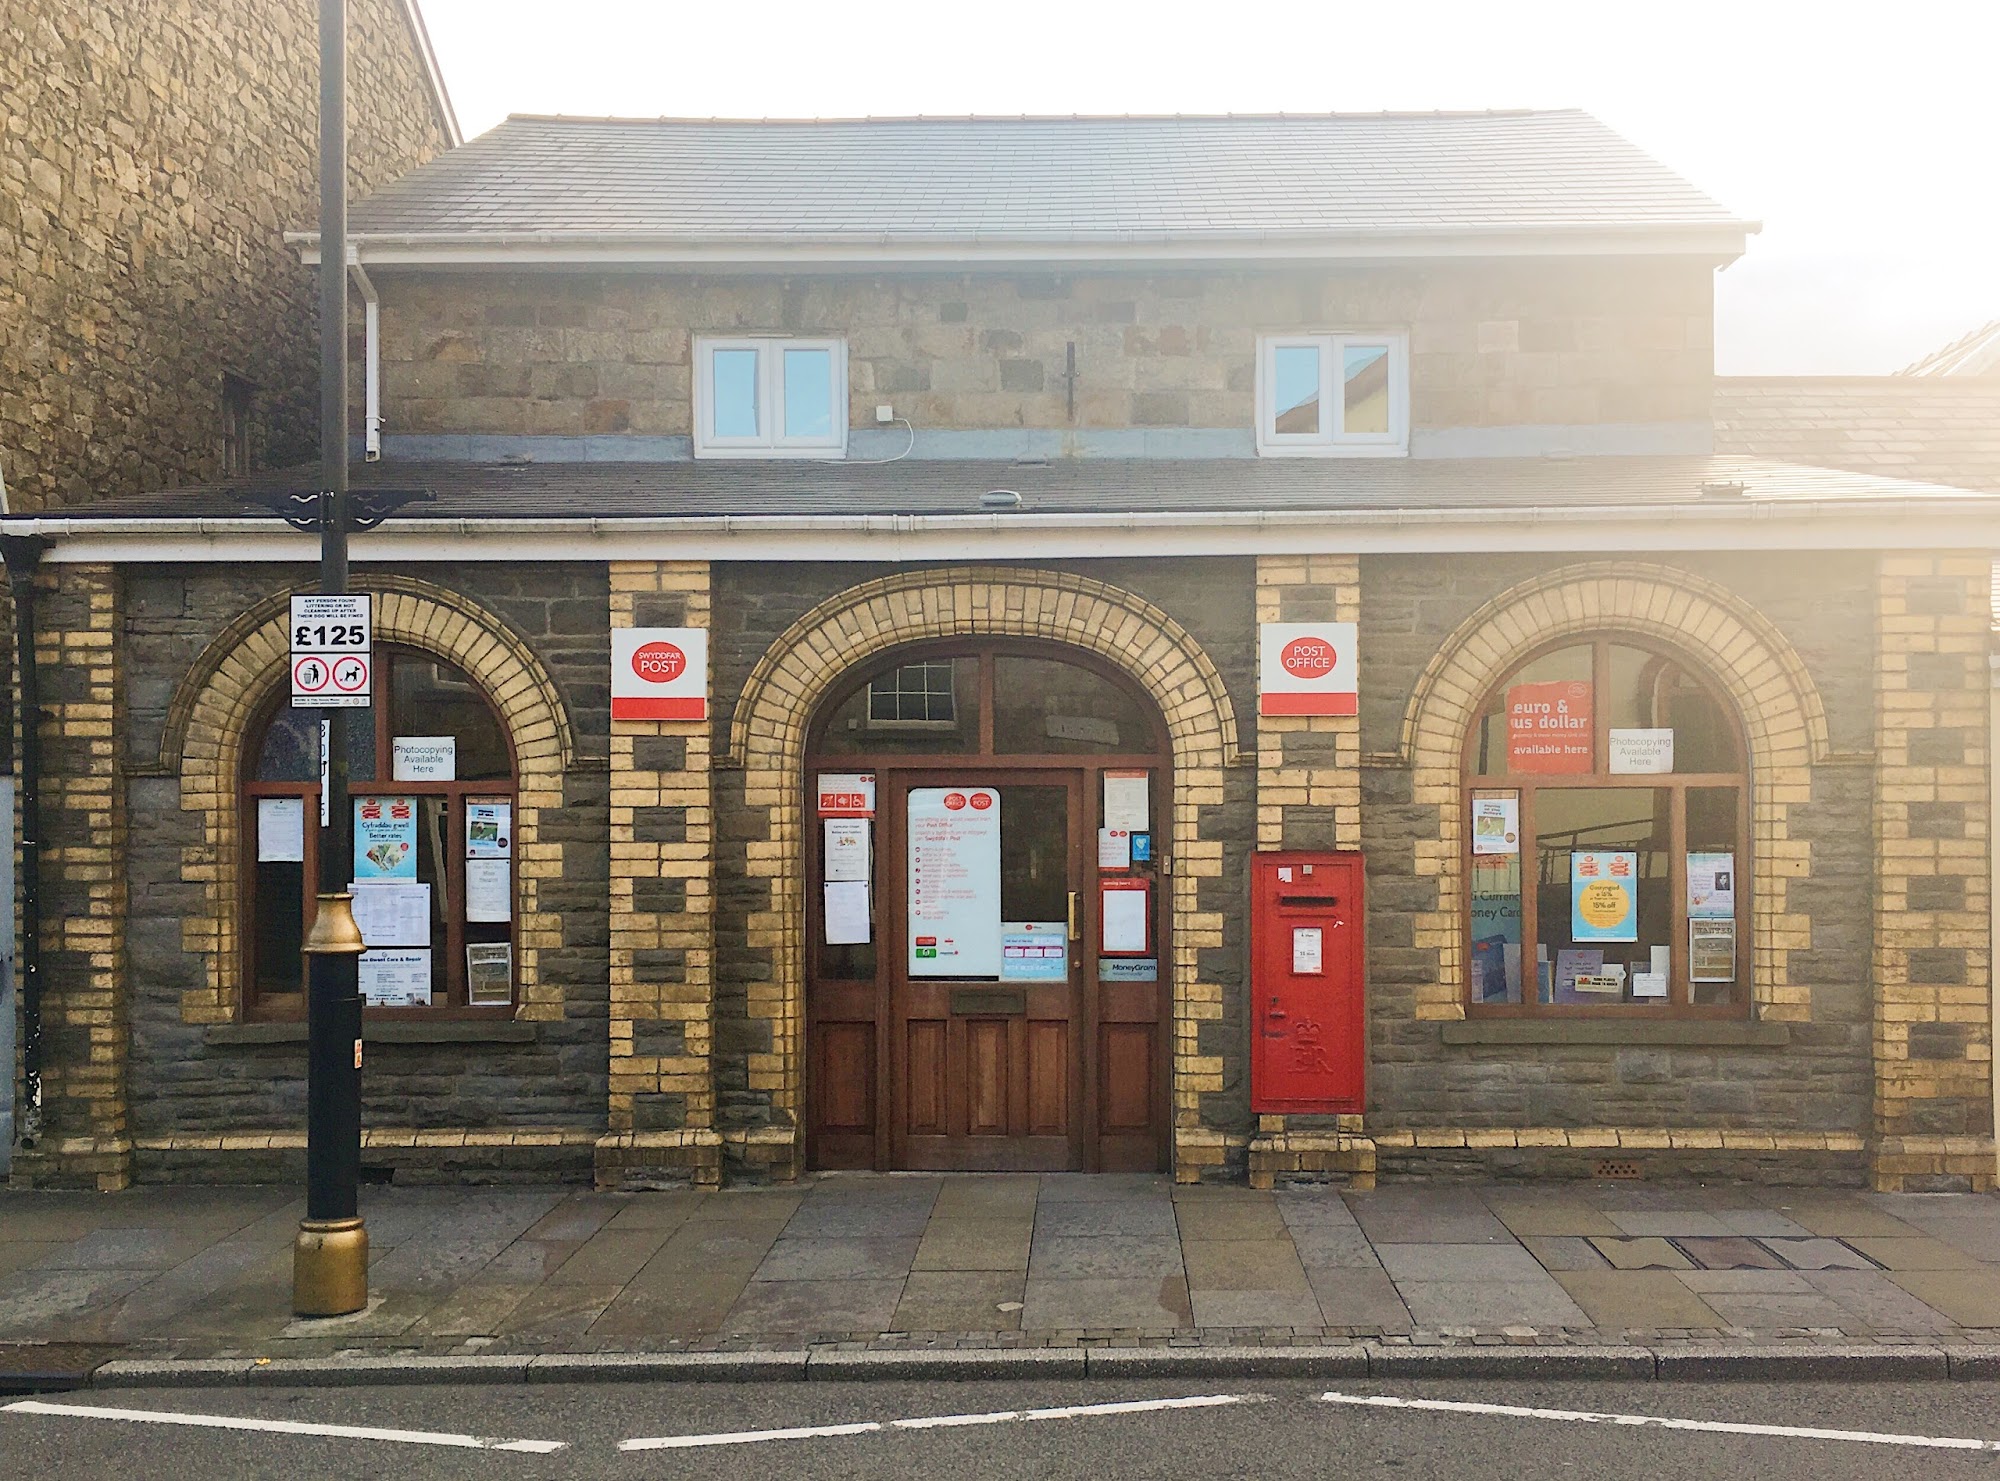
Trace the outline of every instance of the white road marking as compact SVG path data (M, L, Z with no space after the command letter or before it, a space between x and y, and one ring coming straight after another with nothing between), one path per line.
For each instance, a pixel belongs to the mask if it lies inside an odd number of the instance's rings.
M1824 1440L1892 1446L1988 1452L2000 1452L2000 1441L1807 1427L1666 1418L1647 1415L1553 1409L1469 1402L1326 1393L1319 1396L1322 1402L1338 1404L1605 1425L1782 1438Z
M620 1451L692 1448L759 1443L767 1441L847 1436L898 1430L919 1430L1118 1415L1166 1410L1203 1408L1265 1401L1265 1395L1214 1395L937 1416L780 1429L627 1439L619 1443Z
M0 1412L114 1420L207 1428L380 1441L474 1449L547 1454L567 1448L566 1442L522 1439L507 1439L428 1431L318 1423L167 1411L158 1411L25 1400L0 1406Z

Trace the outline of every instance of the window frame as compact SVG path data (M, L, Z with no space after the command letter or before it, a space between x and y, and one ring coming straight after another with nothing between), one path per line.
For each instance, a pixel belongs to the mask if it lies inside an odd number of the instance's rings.
M468 924L465 913L464 838L467 805L474 801L507 801L519 837L519 759L510 730L484 687L468 675L469 684L486 708L507 749L507 777L445 782L397 782L392 779L350 783L350 801L371 796L443 796L446 800L443 865L453 901L452 913L433 932L433 1003L428 1006L363 1006L367 1021L512 1020L520 1006L521 900L518 846L509 857L510 920L507 936L515 960L512 993L508 1004L469 1004L465 955ZM239 1019L248 1022L294 1021L305 1017L304 962L301 956L297 992L260 992L257 968L258 799L275 797L302 797L306 820L302 884L302 935L312 927L320 881L320 782L261 781L254 775L270 725L289 700L289 689L280 684L247 731L238 789L240 866L238 884ZM394 695L393 666L400 660L456 664L454 660L401 644L376 645L375 703L368 710L375 736L376 770L392 772L393 717L388 699Z
M1753 1017L1756 952L1750 936L1754 915L1753 761L1740 711L1703 665L1673 648L1627 630L1603 629L1552 639L1517 659L1483 692L1461 746L1459 812L1462 841L1457 853L1461 880L1459 922L1463 984L1459 997L1468 1018L1592 1019L1621 1021L1742 1020ZM1668 997L1662 1002L1599 1004L1541 1004L1531 948L1540 940L1539 836L1535 821L1536 793L1571 789L1667 791L1671 966ZM1735 771L1613 774L1609 772L1610 709L1598 697L1610 693L1610 651L1613 645L1637 649L1674 663L1705 691L1729 722L1739 764ZM1482 720L1499 704L1504 715L1505 692L1521 671L1555 651L1587 646L1591 652L1593 767L1589 773L1515 773L1503 770L1482 777L1474 768ZM1732 1002L1702 1004L1693 1001L1686 892L1688 793L1715 786L1736 788L1735 879L1736 977ZM1477 1000L1472 966L1473 846L1470 823L1474 797L1509 792L1517 797L1521 876L1522 1002L1499 1003Z
M769 335L721 337L697 336L694 342L693 411L693 448L696 458L815 459L844 459L849 439L847 348L845 338ZM830 432L826 438L789 437L783 432L785 407L782 364L785 350L826 350L831 357L829 394ZM714 355L719 351L750 350L757 355L756 387L759 434L749 437L720 437L711 432L715 396L713 380Z
M1409 455L1409 373L1408 334L1402 330L1355 330L1260 335L1257 344L1255 409L1257 450L1260 456L1333 457L1401 457ZM1319 352L1321 404L1325 429L1315 433L1281 433L1276 430L1275 359L1279 349L1310 347ZM1379 348L1388 350L1388 430L1383 433L1347 433L1339 424L1345 416L1344 380L1336 369L1351 348Z

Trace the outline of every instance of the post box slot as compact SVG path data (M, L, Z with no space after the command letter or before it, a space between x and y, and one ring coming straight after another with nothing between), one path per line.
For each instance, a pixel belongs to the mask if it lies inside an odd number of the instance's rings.
M1337 897L1333 895L1280 895L1277 900L1281 908L1306 909L1331 909L1337 904Z

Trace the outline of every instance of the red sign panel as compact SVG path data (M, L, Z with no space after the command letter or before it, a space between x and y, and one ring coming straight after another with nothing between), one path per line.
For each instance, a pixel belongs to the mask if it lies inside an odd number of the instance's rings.
M1542 774L1589 774L1594 768L1593 690L1590 683L1582 681L1557 681L1516 685L1507 690L1508 769L1515 773Z

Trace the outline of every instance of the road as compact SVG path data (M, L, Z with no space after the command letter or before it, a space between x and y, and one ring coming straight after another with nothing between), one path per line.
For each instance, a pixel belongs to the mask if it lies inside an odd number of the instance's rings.
M249 1390L109 1390L0 1402L0 1475L45 1481L130 1475L200 1475L204 1481L325 1474L516 1478L791 1478L909 1476L947 1478L1300 1477L1387 1475L1402 1481L1507 1475L1820 1481L1901 1475L1921 1466L1926 1481L1993 1477L2000 1466L2000 1386L1981 1384L1370 1383L1057 1383L450 1386ZM1702 1425L1766 1426L1783 1433L1644 1427L1561 1417L1578 1411L1662 1418ZM276 1426L241 1430L81 1413L91 1407ZM312 1430L312 1425L404 1432L371 1439ZM1886 1437L1870 1441L1795 1433L1818 1428ZM632 1449L632 1442L707 1440L706 1444ZM1530 1415L1409 1404L1548 1410ZM1943 1448L1945 1440L1987 1442L1981 1450ZM954 1423L899 1427L894 1421L942 1418ZM819 1431L771 1438L771 1430Z

